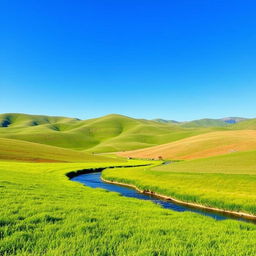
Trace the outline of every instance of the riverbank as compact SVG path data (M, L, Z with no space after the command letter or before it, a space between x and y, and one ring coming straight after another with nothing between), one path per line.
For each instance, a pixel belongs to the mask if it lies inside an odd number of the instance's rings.
M242 174L232 173L232 168L227 168L227 173L213 173L214 167L212 165L211 173L203 172L202 168L197 171L185 172L186 168L183 172L177 172L178 167L186 165L189 170L190 162L184 163L173 163L170 165L163 165L152 168L137 168L121 170L121 169L104 170L102 174L103 178L107 180L128 184L132 184L142 191L148 191L149 194L157 194L168 200L176 200L177 203L184 203L194 206L207 209L205 210L214 210L225 213L230 213L235 215L238 217L243 216L254 219L256 215L256 196L255 192L256 182L256 175L248 174Z
M114 181L109 180L102 177L101 176L102 181L106 182L107 183L127 187L134 189L140 193L156 197L162 199L171 201L177 204L178 204L191 207L198 209L202 209L208 211L219 213L245 219L255 221L255 225L256 223L256 216L247 213L231 211L212 207L202 205L194 203L182 201L169 196L164 195L148 190L143 190L134 185L131 184Z

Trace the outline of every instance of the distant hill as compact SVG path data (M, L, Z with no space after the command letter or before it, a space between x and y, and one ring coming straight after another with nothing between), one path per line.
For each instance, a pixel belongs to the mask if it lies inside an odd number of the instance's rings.
M225 117L227 118L223 118L219 119L229 124L233 124L238 123L249 119L245 118L237 117Z
M232 125L231 128L234 129L256 129L256 118L252 119L250 119L242 121L238 123Z
M8 113L9 114L0 114L0 138L6 138L43 144L76 150L94 152L98 153L105 152L114 152L132 150L150 147L176 141L193 136L220 130L241 129L256 129L255 121L251 120L240 121L238 118L231 118L223 120L213 119L204 119L181 123L174 121L154 120L136 119L125 116L114 114L87 120L81 120L74 118L51 116ZM224 121L236 119L240 123L233 124L227 123Z
M180 126L188 128L205 127L224 127L228 125L225 121L217 119L199 119L201 120L196 120L188 122L183 122L185 123L180 124Z
M172 120L158 119L154 119L154 121L162 123L171 123L179 125L182 127L190 128L203 127L224 127L230 125L228 124L233 124L247 120L246 118L236 117L225 117L227 118L215 119L208 119L210 118L196 120L183 122L180 122Z
M168 120L162 119L158 118L160 119L154 119L152 120L160 123L166 123L177 124L180 122L173 120Z
M136 119L120 115L113 114L98 118L86 120L80 120L73 118L41 116L37 115L15 114L2 114L0 117L0 137L21 140L61 147L79 150L87 150L93 152L109 152L129 150L148 147L165 143L177 140L201 133L207 132L207 130L199 130L201 129L190 130L178 127L174 124L167 124L146 120Z
M54 124L59 123L69 123L76 122L79 120L74 118L60 117L54 116L34 115L22 114L12 113L8 113L6 114L0 114L0 127L9 127L13 128L22 127L26 128L27 127L42 125L53 125L52 127L54 129ZM58 128L56 127L55 127L56 130Z

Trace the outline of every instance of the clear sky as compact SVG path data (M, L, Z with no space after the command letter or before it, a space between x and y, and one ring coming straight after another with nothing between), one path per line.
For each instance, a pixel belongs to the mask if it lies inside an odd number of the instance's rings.
M112 113L117 113L140 118L161 118L181 120L189 120L207 117L217 118L227 116L235 116L256 117L256 1L234 0L186 0L138 0L110 1L104 0L50 0L11 0L0 0L0 112L16 112L68 116L86 119Z

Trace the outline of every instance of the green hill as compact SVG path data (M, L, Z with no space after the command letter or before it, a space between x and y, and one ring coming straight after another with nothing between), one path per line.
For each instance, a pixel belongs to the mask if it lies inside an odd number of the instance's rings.
M255 119L251 119L243 121L240 122L232 125L231 128L234 129L256 129L256 117Z
M239 117L224 117L226 118L214 119L202 119L184 122L179 122L174 120L156 119L152 120L161 123L168 123L180 125L182 127L190 128L205 127L224 127L229 126L229 125L238 123L249 119L245 118Z
M168 120L157 118L159 119L153 119L153 121L161 123L167 123L176 124L180 124L180 122L173 120Z
M100 162L98 161L107 162L112 161L112 159L105 157L92 155L88 153L82 152L46 145L23 141L17 140L0 138L0 160L22 161L37 162L86 162L90 161L91 162Z
M53 125L52 127L54 130L54 124L59 123L72 123L78 121L78 119L63 117L37 115L19 114L15 113L9 113L5 114L0 114L0 127L19 128L24 127L22 128L30 127L34 127L40 125Z
M4 114L0 116L1 127L0 128L0 137L33 142L55 146L80 150L88 150L94 152L104 152L130 150L148 147L174 141L191 136L206 132L208 130L192 129L186 129L173 124L158 123L154 121L136 119L120 115L113 114L98 118L87 120L80 120L72 118L40 116L20 114Z
M209 132L234 129L252 129L256 128L256 119L247 120L234 124L227 124L225 121L217 119L205 119L197 120L180 124L168 122L168 123L150 120L140 119L136 119L125 116L114 114L87 120L81 120L74 118L61 117L37 115L17 114L2 114L0 117L0 138L5 138L21 140L76 150L95 152L112 152L132 150L150 147L175 141L189 137Z

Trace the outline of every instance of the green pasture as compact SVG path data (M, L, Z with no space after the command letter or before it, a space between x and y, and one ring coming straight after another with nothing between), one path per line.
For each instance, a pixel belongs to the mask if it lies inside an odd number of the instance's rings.
M84 162L89 161L94 162L111 161L111 159L103 156L95 155L89 153L68 149L52 146L24 141L18 140L0 138L0 160L22 161L33 162Z
M241 211L253 214L256 214L256 151L246 152L236 153L220 156L203 159L175 162L168 165L164 165L153 168L145 168L119 169L107 170L103 172L104 178L118 181L126 183L133 184L142 189L147 189L182 200L219 208L236 211Z
M122 197L116 193L110 192L100 189L92 189L67 179L65 173L79 169L113 166L113 163L28 163L0 162L0 255L39 256L43 255L52 256L68 255L73 256L109 255L124 256L186 255L200 256L207 255L217 256L244 255L256 255L255 241L256 225L235 221L218 221L193 213L180 213L164 209L150 202L136 199Z

